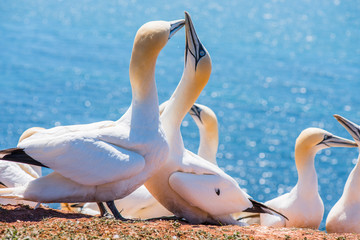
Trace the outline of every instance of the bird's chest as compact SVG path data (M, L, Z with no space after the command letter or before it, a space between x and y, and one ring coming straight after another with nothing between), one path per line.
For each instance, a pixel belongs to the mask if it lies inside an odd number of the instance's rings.
M289 209L287 216L290 220L286 222L286 226L289 227L293 226L295 227L299 227L318 228L321 222L323 215L324 211L324 207L322 202L319 196L315 196L312 198L300 198L293 202Z

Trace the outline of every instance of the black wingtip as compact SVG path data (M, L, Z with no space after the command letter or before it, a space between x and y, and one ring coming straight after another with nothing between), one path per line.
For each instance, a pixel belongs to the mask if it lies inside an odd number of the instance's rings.
M10 161L19 163L23 163L48 168L48 167L39 162L35 160L31 157L25 153L24 149L20 148L9 148L11 149L0 150L0 160Z
M252 199L248 199L252 202L253 206L250 208L244 210L244 212L261 213L266 213L271 214L275 213L283 217L287 220L289 220L286 216L276 210L273 209L269 207L264 204Z

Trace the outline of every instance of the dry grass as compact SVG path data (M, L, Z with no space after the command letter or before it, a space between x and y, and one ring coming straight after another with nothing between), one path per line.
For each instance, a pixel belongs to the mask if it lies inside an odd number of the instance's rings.
M153 221L139 221L121 222L116 220L93 217L56 210L44 208L34 210L28 207L22 206L3 206L0 210L0 236L4 239L173 239L279 239L360 239L360 234L329 234L320 231L308 229L284 228L271 228L259 226L251 226L247 227L231 226L193 225L184 222L159 220Z

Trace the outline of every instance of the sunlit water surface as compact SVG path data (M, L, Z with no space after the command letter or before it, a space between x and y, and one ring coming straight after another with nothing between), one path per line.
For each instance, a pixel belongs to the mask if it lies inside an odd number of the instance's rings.
M201 40L211 54L213 65L212 76L197 102L210 106L218 116L220 136L218 164L229 174L256 200L265 201L287 192L296 184L297 174L294 162L294 142L299 133L307 127L319 127L341 136L351 138L332 116L336 112L360 124L360 1L321 0L317 1L189 1L40 1L6 1L0 1L0 149L15 147L22 132L32 126L50 127L117 119L124 113L131 101L131 90L128 77L128 69L133 40L137 30L143 23L153 20L173 20L183 18L183 10L189 11ZM326 149L317 155L315 163L318 175L320 193L325 205L325 216L341 195L347 177L357 160L358 149L337 149ZM160 102L167 100L177 85L183 69L184 30L174 36L159 56L156 71L156 78ZM199 140L197 128L188 115L181 126L186 147L196 152Z

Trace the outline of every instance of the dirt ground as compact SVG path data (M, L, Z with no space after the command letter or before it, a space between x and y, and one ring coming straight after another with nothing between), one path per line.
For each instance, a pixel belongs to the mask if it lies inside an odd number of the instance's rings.
M310 229L284 228L278 228L264 227L256 225L247 227L231 226L195 225L180 221L167 220L145 221L136 221L122 222L115 220L95 217L42 207L35 210L27 206L20 205L12 206L9 205L0 207L0 237L3 239L323 239L360 239L360 234L328 234L324 232Z

